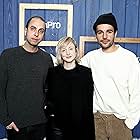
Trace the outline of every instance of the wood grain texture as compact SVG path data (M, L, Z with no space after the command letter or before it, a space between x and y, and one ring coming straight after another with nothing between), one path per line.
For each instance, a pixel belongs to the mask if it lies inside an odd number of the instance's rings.
M59 4L72 4L74 8L73 19L73 30L72 35L76 41L79 46L80 40L80 36L94 36L95 34L92 29L93 24L98 16L103 13L113 12L113 13L116 17L118 25L118 35L119 37L134 38L139 38L140 36L140 4L139 0L104 0L17 0L19 1L13 0L1 0L0 3L0 18L1 16L0 24L0 28L2 29L0 33L0 43L1 41L0 49L0 53L4 48L14 47L18 45L19 37L19 35L24 34L24 32L19 34L19 3L26 3ZM62 23L62 27L59 30L50 28L48 30L46 33L45 40L55 41L59 39L63 36L67 35L66 23L67 25L67 13L62 11L57 12L53 10L52 11L48 10L42 11L44 10L26 10L25 15L25 23L31 16L36 15L38 15L43 16L46 20L53 21L59 21ZM135 44L131 45L127 44L123 44L125 48L127 48L132 51L138 56L140 56L140 45ZM86 51L88 51L89 50L87 46Z

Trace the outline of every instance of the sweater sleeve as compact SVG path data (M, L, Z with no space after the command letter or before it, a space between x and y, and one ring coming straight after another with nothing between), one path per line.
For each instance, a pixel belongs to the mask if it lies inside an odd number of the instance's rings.
M93 81L91 69L89 69L88 80L89 78L88 83L88 89L89 97L88 95L89 100L89 104L90 102L92 105L89 105L91 109L90 109L93 113L93 96L94 86L93 87L94 83Z
M84 66L89 67L90 63L89 65L89 54L87 54L81 58L80 64Z
M3 52L0 57L0 122L6 126L12 122L8 115L7 105L6 98L6 93L7 81L8 77L7 66L6 58L6 54Z
M130 97L129 104L129 110L128 110L129 112L128 117L125 121L125 125L126 124L128 128L132 129L136 126L140 119L140 70L139 63L135 57L134 60L132 63L130 70L128 82L128 88Z
M88 102L87 100L88 108L89 116L90 116L88 120L87 121L89 125L88 126L85 131L87 131L88 137L88 139L95 139L95 135L94 131L95 133L94 121L93 106L93 98L94 84L93 80L92 75L91 69L89 69L88 76L87 84L88 88L87 86L88 90L87 92L88 96L87 94L88 98Z

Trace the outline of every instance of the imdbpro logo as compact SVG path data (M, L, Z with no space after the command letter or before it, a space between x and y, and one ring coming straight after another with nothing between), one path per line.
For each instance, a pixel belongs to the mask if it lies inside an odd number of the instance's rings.
M60 22L48 21L46 22L46 26L47 30L49 28L55 29L53 28L60 29L61 27L61 23Z

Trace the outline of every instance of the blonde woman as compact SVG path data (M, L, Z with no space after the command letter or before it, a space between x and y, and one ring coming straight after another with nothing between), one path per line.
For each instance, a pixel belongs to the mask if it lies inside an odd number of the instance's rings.
M94 140L94 136L93 107L93 85L92 74L90 69L84 66L79 65L79 54L78 49L76 43L74 39L70 37L65 37L61 39L60 39L56 48L56 55L58 66L55 67L49 70L48 77L48 99L53 105L54 119L57 127L61 130L62 134L62 139L65 140Z

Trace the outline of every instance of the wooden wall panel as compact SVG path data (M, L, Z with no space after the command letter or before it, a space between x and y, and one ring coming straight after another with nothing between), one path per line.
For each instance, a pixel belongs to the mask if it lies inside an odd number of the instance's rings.
M139 6L138 11L138 16L139 14L138 19L138 25L137 32L137 36L140 37L140 2L139 0L139 4L138 8ZM137 54L140 58L140 43L137 48Z
M139 28L140 23L139 18L140 10L139 6L140 8L139 2L140 4L139 0L134 0L136 1L130 0L120 0L122 1L118 0L120 1L113 1L113 12L116 16L118 24L118 37L140 37L140 33ZM138 56L140 56L140 52L139 50L140 44L123 44L124 47L132 51Z
M126 2L125 1L127 0L113 0L112 3L112 11L116 17L117 23L118 23L119 33L118 31L118 36L123 37L124 37L125 33L125 19L126 11L125 10Z
M99 7L100 11L100 14L105 13L112 12L112 0L101 0L103 1L100 0L100 6L99 4L100 9Z
M6 48L16 47L18 42L18 33L17 35L18 29L18 5L17 7L18 3L15 1L4 0L3 3L4 1L4 12L3 17L4 15L3 26L4 26L3 30L4 44L3 43L5 49Z
M93 23L100 14L109 12L113 12L116 17L118 24L119 31L118 32L118 37L140 37L140 4L139 0L116 0L63 0L20 0L16 1L12 0L1 0L0 3L0 15L1 19L0 26L3 30L0 34L0 40L1 44L0 48L0 52L5 48L14 47L18 45L18 31L19 33L18 27L19 27L18 23L19 13L18 14L19 7L19 3L49 3L54 4L58 3L62 4L73 4L74 8L73 27L73 36L79 45L79 40L80 36L84 35L85 36L90 36L95 35L92 29L92 27ZM57 20L61 22L65 25L67 21L66 18L66 13L64 12L57 12L53 11L49 13L48 11L27 10L26 13L25 21L28 21L27 20L30 16L38 14L42 16L46 19ZM66 35L66 28L62 28L59 30L49 28L49 33L47 33L45 39L52 40L57 40L61 37ZM135 52L139 57L140 55L140 49L139 45L132 45L130 46L128 45L123 46ZM88 47L87 50L88 52Z
M139 4L139 0L134 0L136 1L130 0L128 1L126 1L126 14L125 18L126 16L125 25L125 36L128 37L137 37L138 33L137 34L138 29L137 31L138 27L138 18L139 14L138 16ZM137 44L131 45L132 44L128 44L124 46L126 47L126 48L133 51L135 53L137 53L137 46L138 46ZM132 13L132 8L133 9L136 9L134 10L133 11Z
M73 36L79 45L80 36L93 36L95 35L92 29L92 26L94 22L99 15L103 13L112 12L116 17L118 25L119 30L118 33L118 37L140 37L140 1L138 0L0 0L0 30L1 28L0 35L0 54L4 49L8 48L15 47L18 45L19 39L19 3L34 3L63 4L71 4L74 6L73 23ZM58 11L59 12L53 11L31 10L27 10L25 13L26 17L25 18L25 22L31 16L38 14L44 17L45 17L46 20L50 20L55 21L57 20L63 23L63 26L67 24L67 18L66 20L67 15L66 12ZM61 37L66 35L66 27L64 27L59 30L50 28L48 33L46 33L46 37L45 40L57 40ZM127 44L123 44L125 48L126 48L134 52L136 55L140 57L140 45L131 44L131 45ZM50 47L49 46L48 52L54 53L53 52L55 51ZM90 47L90 45L94 48L96 44L89 44ZM89 47L88 46L85 50L85 51L89 51Z
M85 7L86 8L85 6L86 0L81 0L83 1L77 1L73 2L74 8L74 14L73 19L74 17L73 23L74 27L73 25L73 35L79 45L79 34L83 34L81 35L85 34L86 27L85 22L86 24L85 9L86 11Z
M3 40L4 24L3 22L4 18L3 13L4 7L3 0L1 0L0 3L0 30L1 28L0 35L0 52L4 49Z

